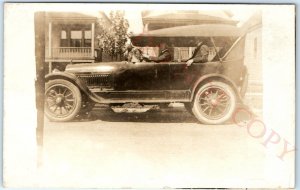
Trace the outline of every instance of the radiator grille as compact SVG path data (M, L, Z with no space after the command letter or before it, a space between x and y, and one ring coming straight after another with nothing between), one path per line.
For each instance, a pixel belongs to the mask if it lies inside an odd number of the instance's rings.
M81 74L76 76L87 84L87 86L94 87L111 87L112 85L113 80L111 75L107 74Z

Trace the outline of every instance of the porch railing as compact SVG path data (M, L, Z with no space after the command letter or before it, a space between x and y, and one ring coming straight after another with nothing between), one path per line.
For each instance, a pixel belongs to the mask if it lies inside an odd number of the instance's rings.
M90 47L60 47L58 48L51 48L51 53L49 53L49 49L47 47L46 50L46 58L57 59L93 59L91 49Z

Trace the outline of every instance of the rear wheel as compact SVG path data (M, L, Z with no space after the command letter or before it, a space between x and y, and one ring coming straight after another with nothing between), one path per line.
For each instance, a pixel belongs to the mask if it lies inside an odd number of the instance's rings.
M229 119L232 115L236 107L236 96L234 91L231 86L225 83L217 81L213 81L204 85L200 87L196 93L192 106L192 111L198 120L203 123L208 124L219 124L223 123Z
M61 79L56 79L50 81L46 83L45 94L45 113L48 118L52 121L69 121L73 119L77 116L79 112L81 107L82 99L81 94L79 90L75 85L68 81Z

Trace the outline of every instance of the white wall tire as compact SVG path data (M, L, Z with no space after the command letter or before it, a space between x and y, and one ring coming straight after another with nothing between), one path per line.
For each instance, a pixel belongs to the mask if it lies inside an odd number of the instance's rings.
M195 116L201 123L208 124L221 124L225 122L230 119L236 108L237 100L236 95L234 91L231 86L223 82L218 81L214 81L203 85L197 90L192 103L192 111Z

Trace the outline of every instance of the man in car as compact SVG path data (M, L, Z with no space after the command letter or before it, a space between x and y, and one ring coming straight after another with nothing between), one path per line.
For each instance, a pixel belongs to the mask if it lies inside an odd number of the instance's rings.
M206 44L206 42L199 42L196 49L195 50L191 58L186 62L189 67L192 63L204 63L208 61L209 48Z
M160 48L160 52L158 56L159 57L150 56L146 54L143 54L144 59L148 60L146 61L162 62L168 62L172 60L171 55L169 51L166 43L165 42L161 42L159 48Z

